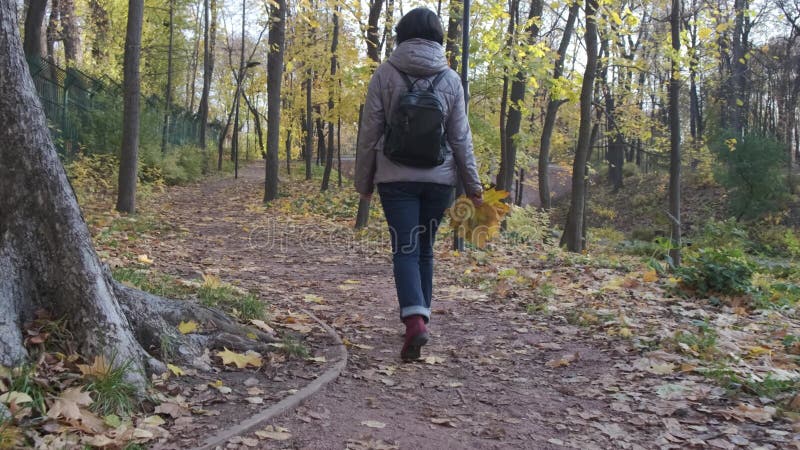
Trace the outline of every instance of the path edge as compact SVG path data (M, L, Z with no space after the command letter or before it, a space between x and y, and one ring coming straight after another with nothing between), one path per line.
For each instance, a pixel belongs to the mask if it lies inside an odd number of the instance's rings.
M249 432L277 416L292 410L338 377L347 365L348 353L346 347L334 329L313 314L303 308L299 310L307 315L320 325L335 342L335 347L338 351L338 361L331 367L303 388L273 405L240 422L236 425L208 438L199 446L192 450L212 450L216 447L223 445L232 438Z

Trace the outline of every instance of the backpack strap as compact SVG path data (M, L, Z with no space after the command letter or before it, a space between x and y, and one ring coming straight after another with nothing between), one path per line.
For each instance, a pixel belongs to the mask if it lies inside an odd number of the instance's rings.
M430 92L434 92L434 90L437 85L447 72L447 68L438 73L431 83L430 82L429 90Z
M409 92L413 90L414 82L412 82L406 73L402 71L389 61L387 61L389 65L393 67L401 76L405 83Z

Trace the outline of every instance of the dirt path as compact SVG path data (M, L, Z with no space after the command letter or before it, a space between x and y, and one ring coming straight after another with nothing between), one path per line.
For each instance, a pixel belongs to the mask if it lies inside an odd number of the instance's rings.
M771 434L769 428L750 423L733 424L714 412L726 406L719 389L703 383L703 377L688 376L692 391L671 396L669 387L675 378L654 376L633 367L640 354L613 340L593 340L585 330L556 319L540 320L459 281L465 269L463 260L440 246L431 328L433 340L422 352L428 360L406 365L399 361L402 327L399 323L387 243L368 248L353 245L324 224L267 214L260 208L263 165L245 167L238 181L226 179L169 190L162 206L189 238L150 243L159 269L192 278L202 273L216 273L223 279L265 292L272 303L287 308L308 307L333 326L349 346L350 361L343 375L299 409L275 420L272 425L287 428L292 437L282 441L257 441L260 447L324 449L363 448L441 449L460 448L600 449L611 448L736 448L734 441L745 446L759 442L762 448L779 448L788 442L785 432Z

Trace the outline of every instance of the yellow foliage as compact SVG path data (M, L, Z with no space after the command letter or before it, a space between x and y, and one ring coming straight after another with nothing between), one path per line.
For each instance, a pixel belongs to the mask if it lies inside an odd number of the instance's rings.
M104 356L100 355L95 357L93 364L89 365L81 364L77 365L84 377L93 377L101 379L105 377L111 370L111 366L108 362Z
M262 367L262 362L261 355L255 352L249 351L243 354L231 351L226 348L224 350L217 353L217 356L221 358L224 365L234 365L240 369L250 366L255 367Z
M477 206L466 196L459 197L449 211L451 226L460 236L479 248L484 248L489 240L499 232L500 223L509 210L509 205L502 202L510 193L492 188L484 193L483 202Z
M190 320L189 322L181 321L177 328L181 334L186 334L193 333L198 331L199 327L198 323Z

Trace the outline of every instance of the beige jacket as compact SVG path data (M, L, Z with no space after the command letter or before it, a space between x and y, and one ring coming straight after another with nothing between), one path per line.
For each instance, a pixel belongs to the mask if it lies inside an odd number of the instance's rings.
M378 67L370 82L361 121L356 160L355 183L356 190L363 194L373 193L375 184L395 181L429 182L456 186L459 176L468 194L479 194L482 189L474 158L471 133L465 110L463 89L459 75L448 67L443 46L435 42L421 39L411 39L398 45L389 58L390 64L385 62ZM431 168L420 168L401 165L390 160L383 154L383 142L385 125L390 119L394 105L407 88L397 69L403 70L412 80L419 78L430 79L442 70L448 71L438 84L435 91L443 99L449 153L442 165ZM416 83L421 89L427 87L424 80Z

